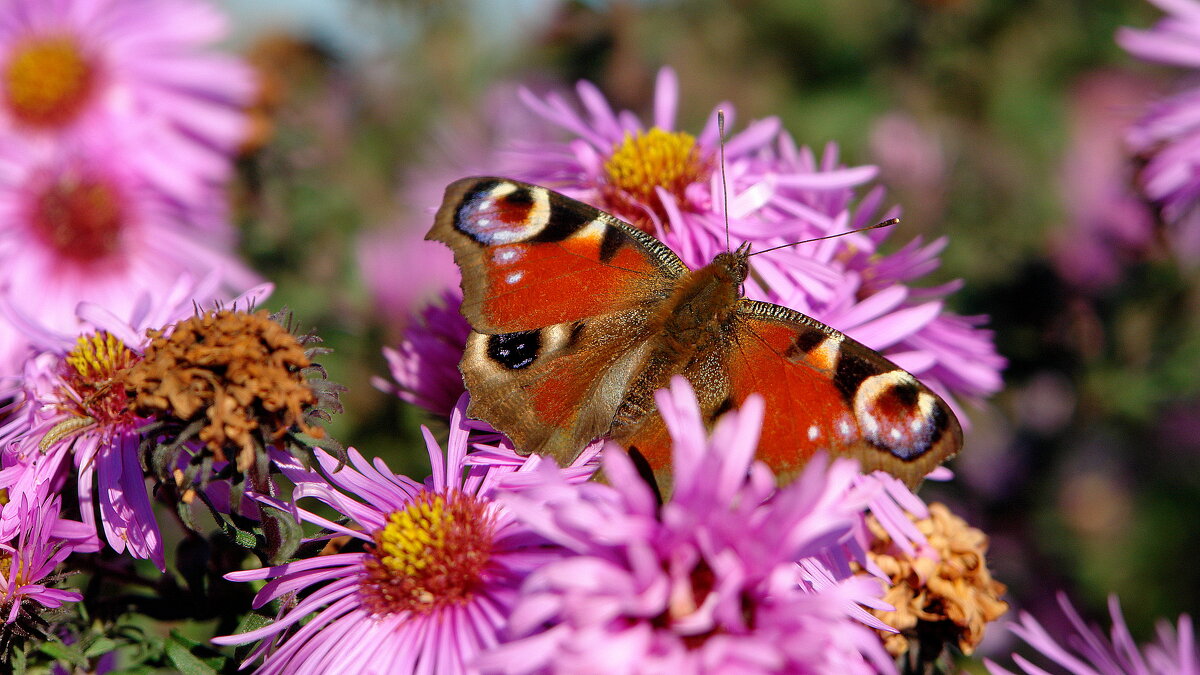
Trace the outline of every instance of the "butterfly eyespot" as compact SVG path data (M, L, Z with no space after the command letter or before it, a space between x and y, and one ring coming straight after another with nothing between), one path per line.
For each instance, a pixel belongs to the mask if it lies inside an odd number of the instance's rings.
M508 244L532 239L545 230L550 220L550 200L547 191L541 188L520 186L514 183L496 180L481 182L465 196L454 217L454 227L475 241L486 246Z
M504 334L488 336L487 349L487 354L492 361L512 370L517 370L528 367L535 361L541 351L541 331L535 330Z
M939 438L945 426L945 415L934 396L921 388L911 375L900 369L867 378L861 383L853 401L853 408L864 437L870 442L904 460L912 460L927 452Z

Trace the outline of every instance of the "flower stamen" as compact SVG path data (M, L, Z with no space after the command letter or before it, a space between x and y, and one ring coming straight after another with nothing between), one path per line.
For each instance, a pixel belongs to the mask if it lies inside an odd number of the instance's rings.
M64 177L44 187L36 196L31 220L35 234L61 257L81 263L93 262L108 257L119 248L122 229L126 216L120 195L108 181L95 177Z
M84 106L95 86L96 72L76 42L68 37L41 37L27 40L16 49L4 72L5 96L11 113L19 120L31 126L47 128L62 126L73 120Z
M108 425L129 420L124 382L126 372L139 358L120 340L105 330L90 336L79 336L75 347L64 357L60 372L65 389L61 405L71 417L59 423L44 436L38 446L44 451L57 442L93 425Z
M626 133L624 140L616 146L604 166L607 182L601 190L609 208L633 220L634 224L651 233L655 230L646 209L652 211L665 226L668 218L657 189L662 187L680 203L684 203L685 191L689 185L707 180L711 170L710 161L701 154L693 136L684 132L669 132L654 126L648 132Z
M368 546L365 566L367 571L360 587L364 603L372 614L389 614L405 611L426 613L445 606L467 604L483 584L490 565L494 531L493 520L482 501L461 493L444 495L425 492L414 500L407 508L391 513L385 526L374 534L374 546Z

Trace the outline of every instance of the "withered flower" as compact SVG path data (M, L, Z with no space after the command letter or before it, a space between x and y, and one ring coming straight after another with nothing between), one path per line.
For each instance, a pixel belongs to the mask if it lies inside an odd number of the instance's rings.
M909 555L894 544L882 526L871 516L868 521L874 540L868 555L891 580L891 585L883 599L895 607L895 611L868 610L900 633L881 633L886 650L897 658L904 655L926 662L936 660L947 643L955 643L964 654L971 654L982 639L986 624L1002 616L1009 608L1000 598L1006 591L1005 585L993 579L985 561L989 538L981 531L971 527L942 504L933 502L929 507L930 517L914 521L929 543L915 555Z
M126 385L131 407L137 414L177 425L194 432L218 461L235 460L238 471L245 473L269 445L275 444L295 430L320 439L324 430L311 424L319 398L306 374L314 365L300 340L262 310L253 313L231 310L215 310L191 317L163 330L149 330L150 341L142 361L129 370Z

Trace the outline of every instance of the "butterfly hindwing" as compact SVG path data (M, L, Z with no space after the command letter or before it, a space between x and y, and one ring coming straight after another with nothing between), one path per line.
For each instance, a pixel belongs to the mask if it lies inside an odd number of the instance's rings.
M493 335L471 332L460 367L467 388L472 393L468 416L489 421L497 429L509 437L520 451L552 455L562 465L569 464L585 444L607 432L632 380L643 370L651 343L646 332L647 309L632 310L528 331Z
M674 281L688 270L670 249L645 233L597 209L542 187L500 178L466 178L450 185L428 237L449 244L462 271L463 312L477 332L493 334L533 330L644 306L667 293Z
M865 470L883 469L915 487L927 473L960 449L963 435L956 417L944 401L914 377L874 351L835 330L793 310L763 302L742 300L728 366L732 399L738 403L755 391L766 398L766 415L757 455L779 474L794 475L814 452L825 450L857 459Z

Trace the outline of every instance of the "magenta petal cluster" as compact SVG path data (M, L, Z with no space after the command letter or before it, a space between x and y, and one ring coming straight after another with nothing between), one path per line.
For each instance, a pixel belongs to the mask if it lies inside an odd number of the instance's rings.
M1015 653L1013 658L1020 672L1030 675L1044 675L1048 673L1069 673L1073 675L1194 675L1200 672L1200 656L1191 616L1181 615L1175 627L1165 620L1158 624L1156 642L1140 647L1136 644L1125 623L1117 597L1110 596L1108 605L1112 620L1111 635L1106 635L1099 627L1089 626L1072 606L1065 594L1059 592L1058 603L1071 626L1071 632L1064 641L1057 640L1034 618L1026 612L1021 612L1020 621L1009 626L1010 630L1058 668L1050 671ZM1009 671L988 660L989 671L1000 675L1012 675Z
M882 587L876 578L852 575L845 564L844 549L870 500L869 490L855 490L857 468L853 462L815 460L793 484L778 490L771 470L753 459L763 413L761 398L750 397L740 411L723 416L708 438L693 392L685 379L678 378L656 398L674 442L674 495L662 506L624 452L607 451L602 459L607 482L572 486L549 475L538 485L501 498L521 523L572 553L532 571L524 584L508 630L507 643L480 660L481 669L512 674L595 672L652 673L889 672L894 668L870 626L881 627L860 605L879 606Z
M471 329L459 310L462 294L456 289L443 291L440 302L432 302L420 311L405 329L398 348L384 348L383 353L396 384L380 378L374 380L375 386L438 415L448 415L465 391L463 380L458 368Z
M454 410L445 454L427 430L423 430L434 474L422 484L394 473L378 458L372 464L352 449L346 466L322 451L316 452L322 473L309 472L283 458L278 460L296 485L293 500L316 499L351 521L341 525L299 506L264 497L259 500L294 512L301 520L321 526L334 536L348 536L366 551L326 555L267 568L230 573L232 581L268 580L255 599L256 608L299 591L302 598L296 605L284 605L275 621L255 631L213 639L220 645L260 642L244 666L262 657L258 673L468 673L478 655L495 644L508 619L518 586L527 574L562 552L530 529L494 500L499 477L514 475L512 467L498 472L467 462L469 425L464 418L465 399ZM541 461L534 456L516 474L531 471ZM588 480L591 472L570 474L573 482ZM415 542L454 541L444 547Z
M716 111L695 139L674 129L679 87L671 69L659 73L652 125L647 127L628 111L613 111L595 85L582 81L577 88L582 112L564 98L553 94L540 98L526 91L525 101L535 112L570 135L567 142L525 144L512 150L498 173L555 189L651 229L693 268L706 265L726 247L726 217L733 247L748 241L757 250L863 227L898 214L896 209L881 211L883 192L877 187L859 194L877 174L874 166L845 167L832 143L820 155L796 144L775 118L754 121L725 143L724 170L728 185L728 204L723 197ZM922 289L907 285L936 268L945 239L924 243L917 239L887 255L878 251L889 230L884 229L788 248L753 258L753 273L746 283L747 296L794 308L843 331L884 354L942 394L975 399L992 394L1001 388L1000 372L1006 361L996 353L990 332L982 328L983 317L961 317L945 310L945 299L958 284ZM647 175L631 183L619 171L628 164ZM659 158L682 147L691 149L675 163L662 162ZM671 184L648 187L640 180L670 180ZM734 125L732 107L722 104L731 129Z
M17 525L15 533L0 538L0 594L0 612L5 623L11 624L17 621L23 610L29 609L26 603L34 602L45 608L57 608L65 603L83 600L80 593L53 587L46 583L46 579L64 559L74 551L94 551L99 549L95 538L86 535L82 524L60 518L60 498L50 490L48 483L42 482L29 492L18 495L13 503Z
M1143 195L1160 209L1177 253L1193 260L1200 259L1200 211L1197 207L1200 196L1200 89L1193 86L1150 106L1142 117L1128 130L1127 141L1131 149L1146 161L1136 181ZM1144 60L1195 70L1200 67L1200 3L1195 0L1148 0L1168 14L1150 29L1121 28L1116 35L1117 43L1133 55Z

